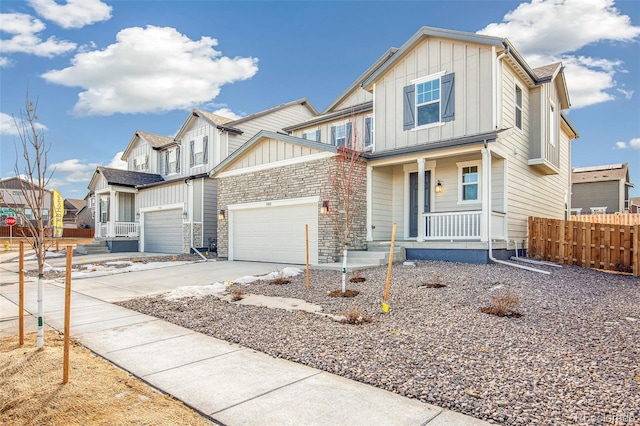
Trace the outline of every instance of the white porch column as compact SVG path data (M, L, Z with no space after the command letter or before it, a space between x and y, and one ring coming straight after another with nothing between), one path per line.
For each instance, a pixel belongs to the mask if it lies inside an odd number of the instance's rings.
M487 242L490 237L490 227L489 222L491 218L491 209L490 202L491 198L490 187L491 163L491 155L488 148L484 148L481 150L482 156L482 163L481 180L480 184L481 188L482 210L481 217L480 237L482 242Z
M93 199L94 229L94 238L97 237L103 237L100 233L100 201L99 194L94 193L93 195Z
M372 232L372 225L373 227L372 218L372 180L373 166L367 166L366 171L366 241L373 241Z
M109 215L109 219L108 224L109 232L108 230L109 237L116 237L115 231L116 232L115 226L116 214L117 210L116 199L116 191L113 189L110 190Z
M417 235L417 241L420 242L424 241L425 231L425 222L423 217L425 202L425 158L417 158L418 168L418 202Z

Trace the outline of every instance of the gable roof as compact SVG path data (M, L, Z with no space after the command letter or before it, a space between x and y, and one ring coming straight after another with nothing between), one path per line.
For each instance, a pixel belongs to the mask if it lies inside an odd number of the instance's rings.
M276 106L260 112L256 113L234 120L229 123L235 126L262 116L267 115L280 110L293 106L297 105L301 105L307 107L311 112L314 116L319 114L316 110L305 97L300 99L296 100Z
M263 139L268 138L274 139L327 152L332 153L336 153L337 151L335 146L319 142L295 137L272 131L261 130L225 159L212 169L209 175L212 177L231 165L240 157Z
M110 168L99 166L96 169L89 185L93 182L97 174L102 174L107 181L109 185L115 185L127 187L134 187L141 185L164 181L161 175L141 172Z
M351 115L363 112L372 111L373 109L373 101L369 101L354 106L345 108L317 116L296 124L283 128L284 132L289 132L310 126L323 123L337 119L351 116Z
M131 152L134 147L136 139L140 139L144 141L154 149L158 150L166 147L170 146L175 143L174 139L170 137L152 133L139 130L136 130L129 143L123 153L121 157L122 160L125 160Z
M325 114L331 111L350 94L357 88L360 88L363 82L369 78L373 73L398 51L399 48L391 47L380 57L361 75L350 85L333 101L326 107L322 114Z
M604 165L576 168L572 168L572 183L583 183L620 180L628 184L629 180L628 163L621 163L619 164Z
M5 189L21 189L23 188L28 190L32 190L38 186L32 187L30 180L16 176L12 176L14 177L0 178L0 188ZM44 190L46 192L53 192L45 187Z
M75 211L80 211L86 204L85 200L81 199L74 199L68 198L64 200L65 207L67 207L77 210Z

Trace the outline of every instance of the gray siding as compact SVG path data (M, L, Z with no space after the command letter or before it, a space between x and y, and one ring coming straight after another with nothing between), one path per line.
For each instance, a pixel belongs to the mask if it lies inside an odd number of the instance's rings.
M302 137L302 135L305 131L320 130L321 134L320 142L328 144L331 144L331 127L351 121L352 125L354 141L361 149L364 147L365 117L372 117L372 111L368 111L368 112L356 114L346 117L319 124L314 125L293 131L291 136ZM373 126L375 133L375 122Z
M573 209L578 208L582 209L581 214L591 214L590 207L607 207L606 213L614 213L619 211L619 181L604 181L600 182L576 183L572 184L572 192L571 201Z
M117 221L128 222L135 222L135 193L128 193L120 192L117 194L118 200L118 206Z
M181 139L181 145L182 149L181 158L181 174L185 176L201 174L210 170L222 160L219 148L219 133L215 127L210 125L206 120L198 117L184 134ZM190 164L191 154L191 141L202 141L204 137L208 137L207 163L191 166Z
M175 183L171 184L167 184L144 190L138 192L136 199L137 206L136 211L141 208L158 206L170 204L184 203L186 201L187 187L183 180L179 180Z
M305 156L321 152L321 151L295 144L269 138L266 139L245 153L240 158L227 168L227 170L234 170L243 169L247 167L263 165L271 163Z
M136 137L136 141L133 148L126 159L127 165L127 169L131 171L140 171L148 173L157 173L158 167L157 151L153 150L147 143L143 141L138 137ZM148 169L136 169L134 162L139 157L148 157Z
M375 227L372 230L372 236L373 240L381 240L389 238L392 232L393 214L393 178L394 180L393 168L374 168L372 176L372 196L373 204L371 208L372 212L371 224Z
M282 128L293 124L298 123L313 117L311 112L305 105L296 104L258 117L238 124L233 126L241 129L244 133L240 135L229 134L228 156L261 130L267 130L271 131L282 132Z

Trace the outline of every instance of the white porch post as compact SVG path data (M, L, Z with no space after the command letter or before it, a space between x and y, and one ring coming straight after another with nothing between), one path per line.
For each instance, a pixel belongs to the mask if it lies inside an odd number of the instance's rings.
M373 166L367 166L366 171L366 234L366 241L373 241L372 232L372 225L373 227L372 218L372 180Z
M101 215L100 197L98 193L94 193L93 197L94 231L94 237L102 237L100 229L100 213Z
M417 241L420 242L424 241L425 233L425 222L423 217L425 202L425 158L417 158L418 168L418 200L417 237Z
M109 237L115 237L115 224L117 208L116 203L116 191L112 189L110 191L109 214L109 219L108 224L109 232L108 230Z
M491 212L490 199L490 184L491 162L490 151L486 147L481 150L482 156L481 187L482 210L480 224L481 222L480 231L481 242L487 242L490 237L489 232L490 232L488 224L490 219Z

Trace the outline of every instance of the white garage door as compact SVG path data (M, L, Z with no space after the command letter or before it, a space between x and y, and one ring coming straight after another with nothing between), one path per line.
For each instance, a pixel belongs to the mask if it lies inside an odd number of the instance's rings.
M231 260L242 260L302 264L306 263L305 232L305 225L309 224L309 261L313 264L318 264L318 203L312 203L233 210L230 217L232 230L230 237L229 255Z
M182 210L177 209L150 212L144 213L144 251L151 253L170 253L175 254L182 253Z

